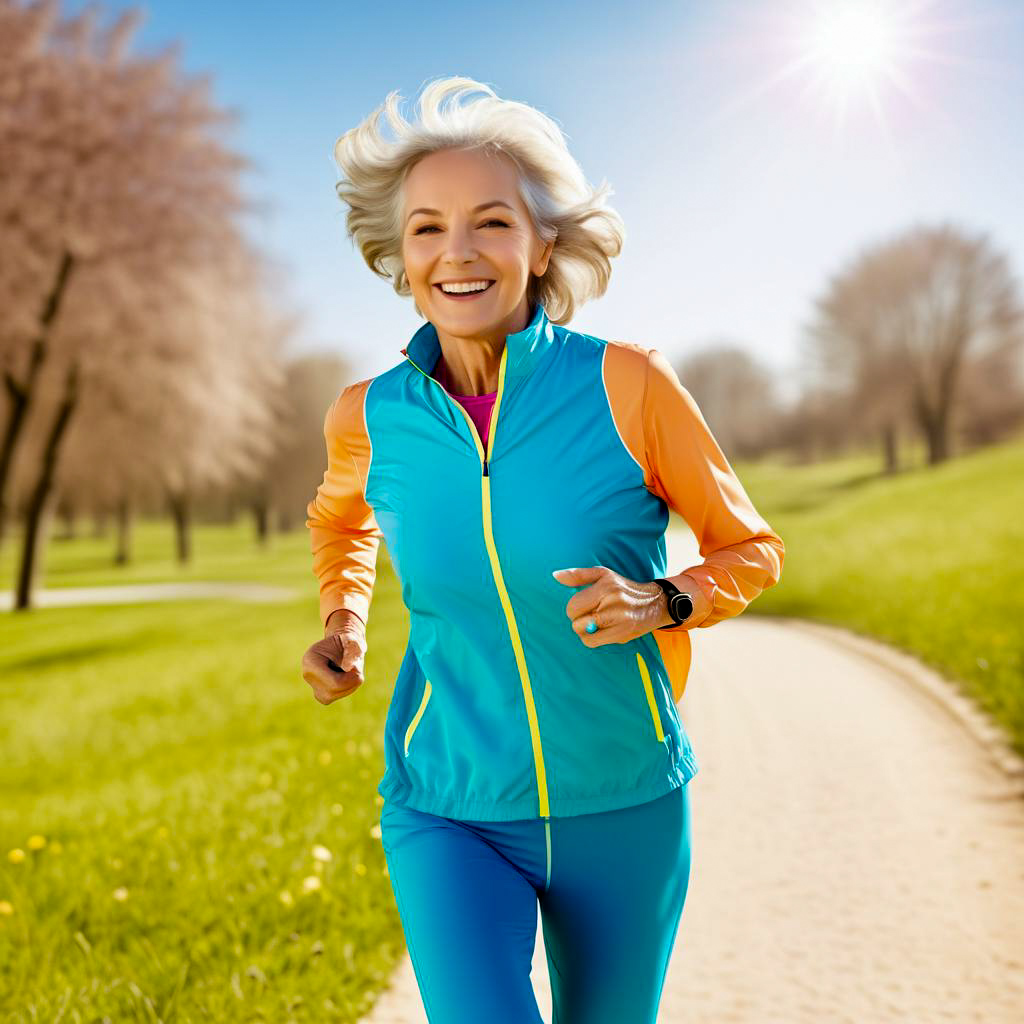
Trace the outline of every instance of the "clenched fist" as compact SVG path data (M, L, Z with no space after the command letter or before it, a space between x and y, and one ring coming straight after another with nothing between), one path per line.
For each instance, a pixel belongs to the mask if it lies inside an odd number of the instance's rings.
M329 616L325 637L311 646L302 657L302 674L305 681L310 685L317 700L324 705L351 694L364 682L363 667L366 648L365 622L349 609L337 609Z

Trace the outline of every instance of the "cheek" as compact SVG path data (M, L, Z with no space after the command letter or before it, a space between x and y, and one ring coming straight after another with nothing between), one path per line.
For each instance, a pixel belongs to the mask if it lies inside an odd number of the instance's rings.
M497 245L490 251L490 256L495 265L501 270L504 276L510 277L521 276L527 272L529 265L529 252L519 239L509 239L502 244Z
M417 286L424 282L427 276L427 268L424 260L413 252L403 252L403 260L406 273L411 285Z

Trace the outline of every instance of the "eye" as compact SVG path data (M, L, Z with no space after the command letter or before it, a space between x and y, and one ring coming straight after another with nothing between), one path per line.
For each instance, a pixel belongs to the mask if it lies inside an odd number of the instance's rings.
M434 225L424 225L412 231L415 236L430 230L440 230ZM508 227L509 225L501 219L493 218L485 222L482 226L486 227L491 224L497 224L503 227Z

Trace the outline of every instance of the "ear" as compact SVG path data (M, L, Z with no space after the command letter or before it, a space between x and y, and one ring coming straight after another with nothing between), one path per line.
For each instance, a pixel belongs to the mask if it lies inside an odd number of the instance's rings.
M538 277L542 277L546 271L557 239L552 239L544 248L541 252L533 268L534 274Z

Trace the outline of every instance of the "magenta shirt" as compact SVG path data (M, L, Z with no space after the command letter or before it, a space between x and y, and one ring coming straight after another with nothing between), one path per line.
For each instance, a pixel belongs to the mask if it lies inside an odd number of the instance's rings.
M447 387L447 378L443 365L436 379L451 397L460 403L473 421L480 435L482 444L486 448L488 440L489 424L492 408L496 398L497 392L477 396L471 395L464 396L451 393Z

